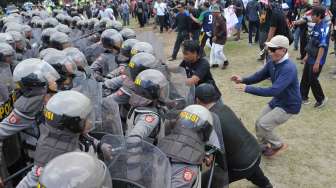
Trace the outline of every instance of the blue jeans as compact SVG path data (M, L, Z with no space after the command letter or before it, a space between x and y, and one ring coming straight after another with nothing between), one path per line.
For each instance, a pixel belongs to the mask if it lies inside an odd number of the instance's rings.
M236 17L238 18L238 22L235 26L235 28L239 31L240 31L242 27L243 15Z
M298 49L298 45L300 37L300 32L301 32L299 27L297 27L294 31L294 35L293 33L294 39L294 48L297 49Z
M122 16L123 22L123 26L129 25L129 13L123 13Z

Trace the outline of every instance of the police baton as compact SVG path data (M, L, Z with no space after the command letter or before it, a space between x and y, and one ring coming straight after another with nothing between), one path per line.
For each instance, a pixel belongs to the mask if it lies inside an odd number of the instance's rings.
M213 155L213 160L212 163L209 179L208 183L207 188L211 188L212 181L214 172L215 164L215 160L216 160L214 153L218 150L214 147L212 147L212 149L208 151L207 151L205 155L208 156L212 155Z
M3 183L5 184L7 183L14 178L30 169L31 168L33 167L33 163L30 164L22 169L13 174L8 177L4 179Z
M76 39L72 40L72 42L75 42L82 39L97 33L100 31L98 30L96 30L92 32L87 34L83 35L80 37Z

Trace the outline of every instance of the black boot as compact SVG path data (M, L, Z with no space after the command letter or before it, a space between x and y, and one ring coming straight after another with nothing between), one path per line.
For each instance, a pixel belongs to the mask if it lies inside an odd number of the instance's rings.
M226 69L229 64L230 63L226 60L227 61L224 61L222 68L222 69Z

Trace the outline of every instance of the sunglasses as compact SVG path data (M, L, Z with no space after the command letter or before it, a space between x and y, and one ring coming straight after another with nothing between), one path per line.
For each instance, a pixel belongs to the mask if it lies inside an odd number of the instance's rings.
M277 50L282 48L276 48L268 47L268 50L273 53Z

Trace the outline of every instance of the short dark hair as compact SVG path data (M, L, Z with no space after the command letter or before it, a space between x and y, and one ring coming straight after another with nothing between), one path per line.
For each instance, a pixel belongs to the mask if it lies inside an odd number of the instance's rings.
M312 10L312 15L319 17L322 19L324 19L325 15L325 13L326 9L324 7L320 6L314 6Z
M183 43L183 51L186 51L194 53L195 51L198 54L200 54L200 46L198 42L199 41L191 40L185 40Z
M207 9L208 8L210 7L210 3L208 2L204 2L203 6L204 5Z

